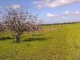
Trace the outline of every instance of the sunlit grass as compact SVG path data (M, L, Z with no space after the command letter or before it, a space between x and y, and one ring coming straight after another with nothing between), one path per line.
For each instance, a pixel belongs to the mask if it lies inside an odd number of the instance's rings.
M0 33L0 38L5 37L10 37L13 39L1 39L0 42L0 60L80 60L80 26L79 26L80 24L65 24L63 25L54 25L46 26L42 26L42 30L39 31L35 34L34 34L31 36L25 32L20 38L21 39L20 43L14 43L14 40L10 34L8 33L4 34L6 33Z

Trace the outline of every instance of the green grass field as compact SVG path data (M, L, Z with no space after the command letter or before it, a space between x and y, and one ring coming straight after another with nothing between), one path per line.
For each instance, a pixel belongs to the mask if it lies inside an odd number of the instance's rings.
M0 33L0 60L80 60L80 24L76 23L78 24L69 24L57 25L41 26L42 28L43 29L37 32L38 33L31 35L33 36L29 36L26 32L20 37L20 40L21 38L20 43L14 43L14 40L10 34L11 33L6 33L6 35L3 31L3 33ZM5 37L9 37L7 39L3 38ZM2 38L4 39L1 39Z

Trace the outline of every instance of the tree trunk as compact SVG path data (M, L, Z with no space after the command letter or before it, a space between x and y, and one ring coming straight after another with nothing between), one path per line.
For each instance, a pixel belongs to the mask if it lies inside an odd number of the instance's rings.
M20 39L19 41L19 35L16 34L15 37L15 42L19 43Z

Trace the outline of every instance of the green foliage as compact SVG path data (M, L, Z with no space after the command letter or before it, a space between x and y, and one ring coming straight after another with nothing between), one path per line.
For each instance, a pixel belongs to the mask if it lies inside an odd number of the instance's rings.
M20 38L21 40L19 44L18 43L14 43L11 41L15 39L12 39L0 40L0 60L80 60L80 52L79 54L80 50L80 24L64 24L62 25L48 25L50 26L46 25L42 26L41 25L42 29L43 30L37 31L36 35L35 33L31 36L30 36L25 32ZM3 36L3 33L0 33L0 38L7 36L7 37L11 37L10 34L4 34Z

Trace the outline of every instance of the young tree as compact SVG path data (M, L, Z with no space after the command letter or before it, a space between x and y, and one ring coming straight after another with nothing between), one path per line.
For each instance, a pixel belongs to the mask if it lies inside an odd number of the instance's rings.
M15 41L18 43L20 41L19 37L26 31L27 32L39 30L39 28L37 24L36 25L37 19L37 17L32 15L32 14L29 13L24 11L22 8L16 9L9 8L5 14L4 17L4 21L6 28L10 30L12 33L13 31L13 36L15 37Z

